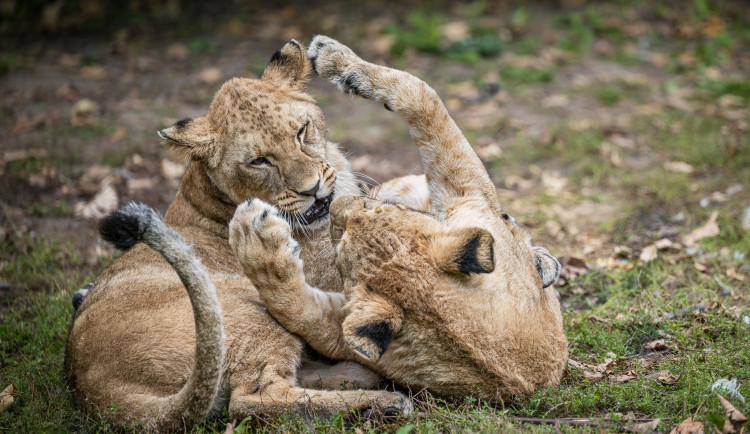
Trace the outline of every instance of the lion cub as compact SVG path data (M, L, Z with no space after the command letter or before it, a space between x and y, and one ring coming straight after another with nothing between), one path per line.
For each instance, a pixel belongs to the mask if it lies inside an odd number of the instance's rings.
M326 417L342 411L408 411L409 402L401 395L380 390L310 390L306 387L327 386L338 389L342 375L352 387L372 388L377 376L357 363L316 366L303 358L304 342L271 316L255 288L239 267L228 242L228 224L238 204L250 198L261 198L279 207L301 237L299 255L308 259L307 278L336 290L342 286L331 255L324 255L331 246L327 230L329 204L336 195L356 192L348 164L336 145L326 140L327 128L320 110L303 86L312 67L303 46L292 40L273 56L260 79L236 78L227 81L216 94L206 116L183 120L159 133L167 146L191 159L177 195L163 218L139 207L128 207L101 226L108 238L129 249L98 276L79 307L69 333L65 355L65 370L77 406L93 410L116 426L143 425L149 430L185 430L227 407L231 419L288 412L301 415Z
M230 225L230 245L269 309L285 327L294 323L296 332L321 353L333 358L359 360L390 379L416 390L425 388L442 397L459 398L468 395L496 398L533 391L536 387L559 384L568 355L559 302L546 277L557 274L559 264L545 249L531 247L529 236L515 225L509 215L503 213L486 170L432 88L410 74L363 61L347 47L328 37L316 36L307 51L317 73L343 91L380 102L404 118L418 147L435 215L414 211L400 204L384 203L371 198L339 197L331 204L331 236L336 251L336 265L344 281L345 295L322 291L306 284L296 246L287 224L271 206L257 200L239 206ZM345 296L347 301L338 328L315 306Z

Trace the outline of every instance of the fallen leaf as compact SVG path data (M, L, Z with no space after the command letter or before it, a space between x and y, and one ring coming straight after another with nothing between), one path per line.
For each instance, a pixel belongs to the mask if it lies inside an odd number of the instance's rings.
M525 179L519 176L515 175L510 175L505 178L504 182L505 186L509 189L516 189L520 191L525 191L530 189L534 187L534 181Z
M80 73L83 78L95 80L101 80L107 77L108 72L103 66L99 65L89 65L82 67Z
M7 410L14 402L14 395L16 391L15 385L11 383L10 385L3 390L0 394L0 414Z
M156 183L152 178L131 178L127 180L127 185L128 191L131 195L137 191L142 190L149 190L153 189Z
M675 173L687 174L691 174L694 170L691 164L683 162L677 161L668 161L663 164L663 168L668 171Z
M546 97L542 99L541 103L544 108L561 108L566 107L570 104L570 100L569 96L562 94L557 94Z
M179 179L184 173L186 169L185 165L174 162L168 159L162 159L160 165L160 172L163 177L170 180L175 179Z
M704 424L701 422L693 421L692 416L682 422L669 433L672 434L704 434Z
M679 379L680 377L673 374L668 370L661 370L657 375L657 380L664 384L672 384L676 383Z
M499 158L502 154L502 150L499 144L494 142L484 146L476 148L476 152L479 157L484 161L493 161Z
M596 382L604 378L604 373L593 371L583 371L584 378L591 380L591 381Z
M643 433L648 433L655 432L657 427L662 420L657 418L649 422L645 422L634 425L633 428L636 432Z
M179 61L187 59L189 55L189 51L186 45L179 43L174 43L167 48L166 55L167 59Z
M690 247L696 244L701 239L717 235L719 234L719 228L716 222L718 215L718 211L713 211L708 221L702 226L694 230L689 234L683 237L682 241L685 246Z
M74 104L71 110L71 124L74 126L79 126L91 123L95 112L98 111L99 107L97 103L89 99L84 98Z
M645 345L645 349L647 350L654 351L661 351L665 350L669 348L666 344L664 339L660 339L653 341L649 342Z
M34 157L39 158L43 158L47 157L48 153L47 149L22 149L20 150L6 151L0 159L0 165L2 165L9 162L21 160Z
M595 315L589 315L587 318L594 321L604 323L608 323L611 321L607 318Z
M542 185L550 192L554 194L563 191L566 187L568 183L568 179L562 176L556 172L542 172Z
M110 135L109 139L110 143L114 144L122 140L127 136L128 132L127 128L123 126L120 126L115 129L115 131Z
M119 205L119 201L117 193L110 183L106 182L101 189L90 202L76 204L75 209L75 214L80 217L84 218L97 219L104 217L108 213L117 209Z
M723 434L741 434L743 430L743 425L747 422L747 418L740 412L728 401L723 396L716 394L725 411L726 416L723 428Z
M200 72L199 77L200 82L209 86L217 84L222 78L222 73L220 69L216 67L209 67Z
M619 374L608 375L608 381L612 383L624 383L632 380L636 378L635 371L629 370Z
M639 260L644 263L648 263L657 258L657 248L655 244L651 244L642 249L641 254L640 252Z
M442 26L441 31L444 38L449 42L455 42L466 38L469 33L469 29L468 25L465 21L461 20L449 22Z
M43 125L46 117L43 113L32 118L26 113L24 113L19 116L14 125L10 129L8 133L11 135L14 135L34 130Z

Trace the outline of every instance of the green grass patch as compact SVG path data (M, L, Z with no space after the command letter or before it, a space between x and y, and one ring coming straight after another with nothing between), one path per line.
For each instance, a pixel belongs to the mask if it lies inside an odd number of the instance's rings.
M553 77L553 72L551 67L542 67L538 68L530 67L522 67L510 65L501 68L500 73L501 79L508 82L519 83L533 84L550 82Z
M604 105L608 106L612 106L618 103L623 97L623 91L620 87L612 85L607 85L598 90L597 95L597 100Z

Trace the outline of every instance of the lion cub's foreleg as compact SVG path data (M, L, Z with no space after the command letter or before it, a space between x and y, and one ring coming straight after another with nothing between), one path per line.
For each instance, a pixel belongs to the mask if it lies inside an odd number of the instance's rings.
M291 228L274 207L258 199L253 199L239 205L230 224L230 244L243 270L258 290L269 311L286 329L300 336L315 349L327 357L341 360L352 359L352 355L344 341L341 331L341 324L344 320L346 299L343 294L323 291L307 284L305 280L302 261L299 256L299 246L291 235Z
M329 37L317 35L308 48L308 54L318 74L338 87L342 92L356 94L382 103L405 119L409 126L411 134L419 148L420 156L435 210L440 214L468 200L479 199L499 214L499 205L494 186L473 149L451 117L437 94L428 84L409 73L370 63L361 59L348 47Z

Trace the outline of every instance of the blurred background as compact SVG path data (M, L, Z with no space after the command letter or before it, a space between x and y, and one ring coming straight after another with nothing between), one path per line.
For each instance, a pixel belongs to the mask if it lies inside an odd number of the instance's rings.
M570 329L581 315L612 313L655 315L717 296L746 313L748 298L726 298L748 293L750 209L750 5L740 0L644 1L426 1L226 2L67 0L0 0L0 318L38 294L59 296L61 313L53 318L61 343L68 318L67 296L97 274L114 253L97 238L96 219L130 200L144 201L164 211L175 194L184 166L160 147L156 131L182 118L204 115L215 91L226 79L237 76L259 77L272 53L293 37L306 45L315 33L327 34L347 44L365 59L410 71L435 87L491 174L505 209L566 264L559 285ZM329 137L348 151L355 170L380 181L420 171L417 153L402 122L380 106L339 94L315 77L308 88L321 105L329 126ZM581 335L573 344L573 353L603 352L601 336ZM13 365L19 358L10 349L4 363Z

